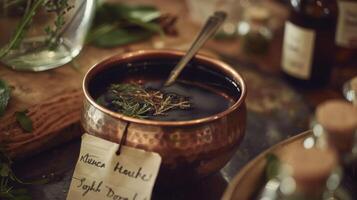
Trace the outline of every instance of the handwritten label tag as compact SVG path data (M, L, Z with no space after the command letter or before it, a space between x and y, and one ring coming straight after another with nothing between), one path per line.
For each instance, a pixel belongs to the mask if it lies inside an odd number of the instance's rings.
M161 159L159 154L125 146L122 147L120 156L116 155L119 145L115 143L93 136L85 133L82 138L81 148L79 158L76 165L67 197L67 200L96 200L100 199L117 200L150 200L152 191L160 167Z

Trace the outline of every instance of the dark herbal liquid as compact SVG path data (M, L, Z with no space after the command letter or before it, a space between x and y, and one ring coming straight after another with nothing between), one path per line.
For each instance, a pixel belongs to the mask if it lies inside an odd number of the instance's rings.
M175 94L186 97L190 104L190 108L186 109L173 109L166 112L162 115L149 115L144 119L149 119L161 121L179 121L197 119L207 117L221 112L225 110L233 104L233 100L223 94L221 94L213 89L207 86L201 86L190 82L184 81L178 81L170 86L166 87L162 87L163 83L162 81L148 81L141 86L145 89L152 89L159 90L165 94ZM110 102L105 102L103 106L108 107L106 108L111 109ZM99 99L106 99L105 97L106 93L99 97Z
M169 111L164 115L152 116L148 117L151 119L163 121L173 121L188 120L202 118L210 116L221 112L225 110L233 104L232 100L209 87L200 86L196 84L188 82L179 82L181 81L175 83L168 87L161 89L162 93L174 93L183 96L187 97L191 105L191 108L184 110L177 109ZM144 85L145 87L155 89L160 89L162 82L156 81L158 82L149 82Z
M220 71L212 67L207 64L203 64L192 60L183 71L178 80L172 85L168 87L162 87L163 81L167 79L172 68L175 66L179 59L165 59L160 58L147 61L138 61L127 63L122 63L116 64L99 73L90 81L88 86L90 94L100 105L119 113L125 114L110 107L110 100L106 101L102 101L108 92L108 88L113 84L138 83L145 89L149 89L160 90L161 93L168 94L176 94L189 99L190 107L186 109L173 109L165 112L164 115L150 115L143 117L146 119L165 121L184 121L208 117L226 110L236 102L240 98L241 94L240 86Z

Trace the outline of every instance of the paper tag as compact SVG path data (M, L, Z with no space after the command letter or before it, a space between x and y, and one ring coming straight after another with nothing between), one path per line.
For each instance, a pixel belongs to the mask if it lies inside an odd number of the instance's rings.
M161 159L159 154L125 146L122 147L120 156L116 155L119 145L115 143L93 136L85 133L82 138L81 148L79 158L76 165L67 197L67 200L96 200L100 199L123 200L150 200L152 191L160 167Z

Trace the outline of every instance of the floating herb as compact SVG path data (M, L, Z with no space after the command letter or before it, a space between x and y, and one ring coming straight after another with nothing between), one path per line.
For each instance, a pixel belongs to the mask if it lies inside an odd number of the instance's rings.
M28 110L24 110L26 111L21 111L15 112L15 116L17 121L23 130L27 131L28 132L32 132L33 128L32 120L27 116Z
M280 164L280 160L279 159L276 155L272 154L267 154L266 157L267 162L265 171L266 179L269 180L278 176Z
M103 106L107 107L115 111L123 114L129 116L139 118L147 118L151 116L164 115L171 110L178 109L182 109L182 110L191 108L191 105L187 97L181 96L177 94L173 93L164 93L158 90L150 89L144 89L141 85L135 84L112 84L108 89L105 95L98 98L97 102Z
M6 82L0 79L0 118L3 115L7 107L8 103L10 99L10 95L11 91L10 87L8 86Z

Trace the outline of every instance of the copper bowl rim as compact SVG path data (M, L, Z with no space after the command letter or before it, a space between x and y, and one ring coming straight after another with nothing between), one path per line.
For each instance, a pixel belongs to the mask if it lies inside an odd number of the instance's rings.
M241 90L241 94L238 100L231 106L227 109L219 113L206 117L197 119L181 121L162 121L142 119L135 118L124 115L110 110L97 104L95 100L90 96L88 89L88 84L91 79L99 72L111 66L111 64L131 58L139 57L162 56L182 57L186 52L175 50L139 50L137 51L115 55L104 60L96 64L89 69L85 75L83 81L82 86L83 90L86 100L88 100L90 104L104 113L114 118L130 122L141 124L149 125L170 126L183 126L194 125L213 121L223 117L227 115L237 109L243 103L246 96L247 91L245 83L241 75L237 72L231 67L227 64L214 58L208 57L201 54L197 54L193 59L209 63L222 71L222 73L227 74L239 85Z

